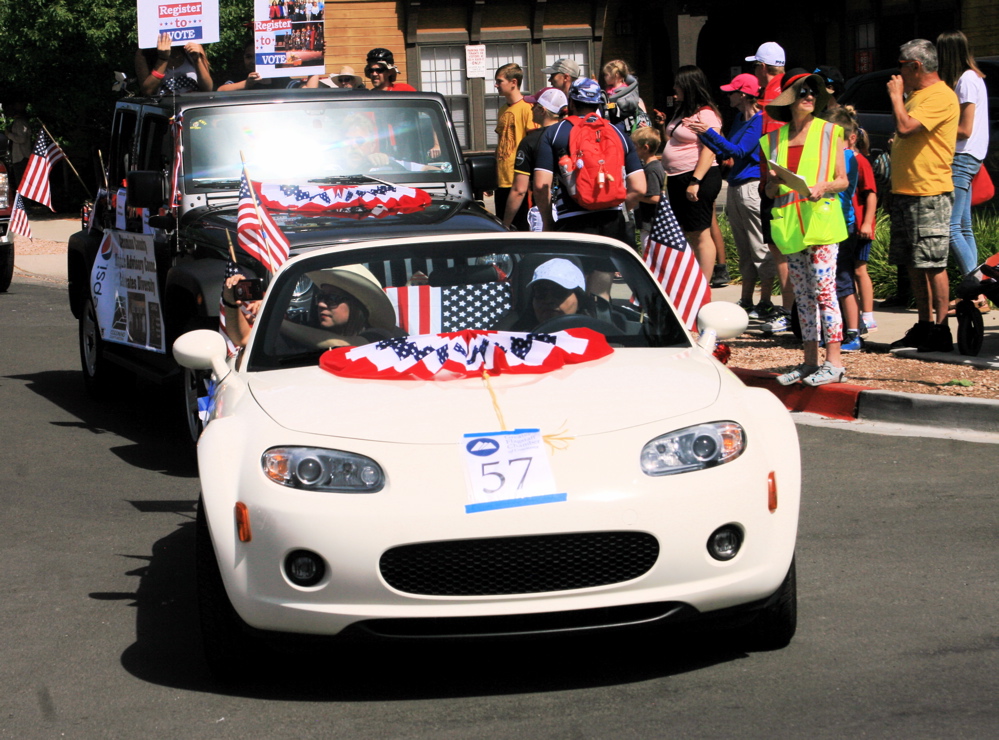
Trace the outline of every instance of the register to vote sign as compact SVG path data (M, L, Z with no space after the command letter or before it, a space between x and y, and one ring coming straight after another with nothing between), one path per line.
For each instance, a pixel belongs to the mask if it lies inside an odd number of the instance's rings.
M218 42L219 38L219 17L218 0L193 0L189 2L166 2L151 0L137 0L139 47L144 48L156 48L159 34L166 33L170 35L174 46L193 42L201 44Z

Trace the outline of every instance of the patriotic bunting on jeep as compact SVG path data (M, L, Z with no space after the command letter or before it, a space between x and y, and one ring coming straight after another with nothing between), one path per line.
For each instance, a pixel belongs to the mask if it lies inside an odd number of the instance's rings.
M566 365L592 361L613 353L603 334L584 328L575 328L550 334L538 333L471 330L453 333L411 336L389 339L358 347L333 348L320 357L320 368L341 377L384 380L431 379L441 380L481 376L485 370L491 375L510 374L538 374L553 371Z
M425 190L384 183L326 186L312 183L302 184L255 183L254 187L262 203L267 209L300 212L351 211L383 213L410 213L424 209L432 200Z

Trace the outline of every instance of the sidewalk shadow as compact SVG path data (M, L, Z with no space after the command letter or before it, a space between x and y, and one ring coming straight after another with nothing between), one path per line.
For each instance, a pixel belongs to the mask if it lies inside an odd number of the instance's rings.
M254 645L255 672L238 685L222 685L212 677L202 657L195 580L195 528L192 502L144 502L131 502L143 511L173 512L182 518L173 531L155 543L151 555L126 555L127 574L140 578L135 593L91 593L93 599L118 600L136 611L136 641L121 654L121 665L136 678L171 688L275 700L315 702L336 701L364 702L451 698L548 692L629 684L700 670L717 664L747 657L743 652L724 647L710 635L669 636L660 632L586 633L576 637L488 640L381 641L349 644L321 638L307 640L294 650L279 650Z
M167 476L196 477L197 469L193 446L188 439L178 399L173 394L138 380L136 390L129 391L126 398L112 397L99 401L93 400L85 393L80 371L54 370L28 374L3 376L8 379L23 381L28 389L75 417L78 421L51 421L52 426L70 430L84 430L93 434L111 433L131 442L108 449L130 466L160 472ZM138 414L134 401L137 397L143 399Z

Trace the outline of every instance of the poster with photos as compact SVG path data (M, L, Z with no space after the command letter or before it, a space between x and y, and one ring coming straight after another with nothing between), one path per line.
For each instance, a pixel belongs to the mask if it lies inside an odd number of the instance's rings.
M262 78L297 78L325 74L325 26L324 21L325 3L318 0L254 0L254 37L255 69Z

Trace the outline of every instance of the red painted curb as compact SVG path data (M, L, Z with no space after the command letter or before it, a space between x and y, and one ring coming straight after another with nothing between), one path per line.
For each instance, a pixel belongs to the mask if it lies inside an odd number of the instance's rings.
M862 386L840 383L816 387L807 386L800 383L789 386L781 386L776 381L777 374L766 371L735 368L730 368L746 385L770 390L782 401L788 410L813 413L829 418L849 420L856 418L859 397L862 392L872 389Z

